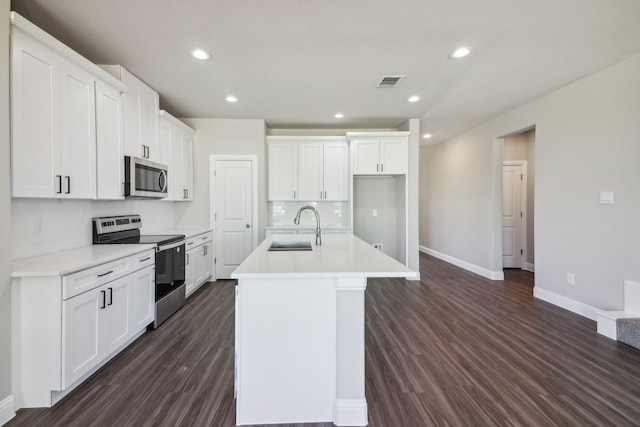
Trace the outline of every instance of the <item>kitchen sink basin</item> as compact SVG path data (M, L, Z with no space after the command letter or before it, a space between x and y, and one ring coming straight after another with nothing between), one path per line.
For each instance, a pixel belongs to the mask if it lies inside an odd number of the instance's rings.
M293 242L272 242L268 250L269 251L311 251L312 249L311 242L306 241L304 242L297 242L291 241Z

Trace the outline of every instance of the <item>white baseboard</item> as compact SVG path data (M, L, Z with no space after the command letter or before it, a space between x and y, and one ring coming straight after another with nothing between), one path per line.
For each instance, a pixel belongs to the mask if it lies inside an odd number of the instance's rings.
M368 424L367 405L366 399L335 399L333 407L333 423L337 426L365 426Z
M597 314L601 311L596 308L572 299L538 287L539 286L534 286L533 293L534 297L542 300L590 319L596 321L597 319Z
M408 280L413 281L420 281L420 272L418 271L414 277L410 277L406 279Z
M5 424L15 416L15 407L13 395L9 395L9 396L0 401L0 426Z
M504 271L493 271L467 262L434 250L423 246L419 246L420 251L466 270L492 280L504 280Z
M527 271L534 272L535 272L535 267L533 263L525 263L525 265L523 269Z

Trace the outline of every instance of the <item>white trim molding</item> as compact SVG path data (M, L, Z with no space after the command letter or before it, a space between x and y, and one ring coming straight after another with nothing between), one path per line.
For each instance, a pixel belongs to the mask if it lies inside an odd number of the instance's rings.
M335 399L333 407L333 423L337 426L365 426L368 424L367 403L365 399Z
M543 289L537 286L534 286L533 295L536 298L552 304L595 321L597 320L597 316L600 310L594 307L553 292L548 290Z
M435 257L456 266L491 280L504 280L504 271L493 271L470 263L423 246L419 246L420 251L427 254Z
M0 425L3 425L16 416L15 409L15 405L13 395L10 395L0 401Z
M535 267L533 263L529 263L527 262L523 268L525 270L531 272L535 272Z

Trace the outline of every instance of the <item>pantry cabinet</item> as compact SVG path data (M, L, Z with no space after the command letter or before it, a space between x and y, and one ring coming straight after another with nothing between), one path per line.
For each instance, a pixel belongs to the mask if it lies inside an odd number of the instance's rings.
M168 196L165 200L174 201L193 201L193 139L195 131L165 111L160 111L160 123L159 127L160 143L160 162L168 166L168 177L169 181Z
M407 174L408 166L408 132L389 132L376 134L364 132L349 132L346 136L350 141L352 160L353 175L402 175Z
M127 88L107 73L20 16L11 12L11 113L12 139L11 143L12 193L14 197L61 198L95 199L97 195L97 121L102 123L102 130L108 133L104 126L112 125L112 121L101 121L103 109L97 109L96 98L97 86L120 92Z
M116 89L99 81L96 84L96 132L97 154L97 199L124 199L124 169L123 154L124 150L123 141L123 99L118 89Z
M339 141L324 141L316 137L300 138L293 141L281 142L269 142L269 200L286 201L294 200L307 201L348 201L348 147L343 138ZM274 137L269 141L280 141Z

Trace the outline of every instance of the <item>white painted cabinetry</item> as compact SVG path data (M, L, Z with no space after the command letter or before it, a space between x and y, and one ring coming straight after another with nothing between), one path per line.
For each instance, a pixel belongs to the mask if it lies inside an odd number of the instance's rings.
M134 75L120 65L101 65L101 67L126 85L128 89L123 95L124 123L124 149L125 155L149 159L160 163L160 154L158 136L159 106L159 94Z
M11 43L12 49L11 72L12 151L12 193L14 197L67 198L94 199L98 196L97 183L97 171L100 167L100 160L97 156L97 121L100 125L101 136L117 132L105 127L119 125L110 117L101 117L105 109L97 109L96 94L110 90L119 93L126 88L110 75L20 16L12 12Z
M213 259L213 236L211 231L188 238L186 244L186 270L185 274L186 296L188 297L196 290L210 279L212 275Z
M350 140L353 174L356 175L402 175L407 174L408 168L408 133L404 132L383 133L351 132L346 136Z
M120 91L100 81L96 81L96 131L97 153L97 199L124 199L124 165L123 158L124 154L123 111L123 100Z
M344 140L327 142L317 137L297 137L290 141L281 141L291 138L270 137L269 142L269 200L276 201L289 201L293 200L308 201L348 201L348 147Z
M65 275L27 275L13 279L12 296L12 309L14 344L12 348L14 359L21 361L14 366L15 392L18 396L18 407L51 406L104 364L145 331L147 326L154 321L155 252L152 249ZM76 257L82 259L84 255L80 253Z
M160 141L160 162L168 166L169 186L169 196L164 200L177 201L189 201L193 200L193 139L195 131L165 111L160 111L159 139Z

